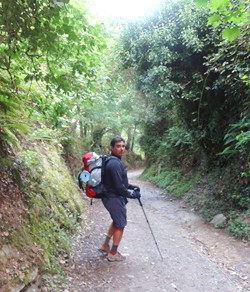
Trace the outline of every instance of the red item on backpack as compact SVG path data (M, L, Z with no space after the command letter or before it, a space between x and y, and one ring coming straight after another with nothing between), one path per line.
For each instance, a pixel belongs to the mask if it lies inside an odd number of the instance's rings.
M106 195L105 194L105 187L103 181L104 172L104 168L105 164L109 159L110 158L105 155L99 155L94 152L88 152L83 154L82 160L84 165L84 170L80 173L78 177L80 189L81 187L84 191L84 184L85 186L85 192L88 197L93 198L101 198ZM81 180L81 176L82 174L82 178L86 178L86 180ZM87 177L86 172L88 172L88 176Z

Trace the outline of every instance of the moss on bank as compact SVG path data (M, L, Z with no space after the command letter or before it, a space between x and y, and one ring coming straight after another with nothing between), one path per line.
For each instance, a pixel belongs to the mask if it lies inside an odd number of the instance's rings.
M1 203L0 210L1 221L0 252L0 291L11 291L11 287L23 287L33 279L32 277L61 270L57 260L59 255L63 254L64 259L69 256L70 248L70 244L69 237L76 232L82 221L82 215L84 212L84 206L83 201L76 185L72 178L66 165L61 157L60 148L43 142L26 145L24 149L13 152L11 156L1 169L0 182L1 182L0 199ZM12 174L19 172L17 176ZM7 158L0 157L6 161ZM36 275L33 275L37 269Z

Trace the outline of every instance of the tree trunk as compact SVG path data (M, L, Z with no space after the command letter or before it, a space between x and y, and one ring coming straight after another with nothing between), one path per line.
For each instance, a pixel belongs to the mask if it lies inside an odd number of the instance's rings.
M92 151L101 152L102 152L102 147L103 149L102 142L102 138L105 133L106 129L107 128L100 128L96 129L92 131L92 135L93 143L91 147Z
M131 148L131 152L135 151L134 150L135 137L136 133L136 125L135 125L132 138Z
M126 147L127 151L130 151L131 149L132 135L132 128L128 128L127 136Z

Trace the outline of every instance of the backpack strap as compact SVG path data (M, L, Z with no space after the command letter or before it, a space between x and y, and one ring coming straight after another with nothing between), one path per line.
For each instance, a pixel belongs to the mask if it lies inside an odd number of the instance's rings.
M110 161L112 159L118 159L117 157L113 156L106 156L102 158L104 159L102 160L104 160L102 164L101 174L102 180L103 181L104 179L104 174L105 168L109 160Z
M107 156L103 158L104 160L102 164L101 174L101 178L105 188L106 188L104 182L104 178L105 168L108 162L113 159L119 160L120 164L121 163L120 159L114 156Z

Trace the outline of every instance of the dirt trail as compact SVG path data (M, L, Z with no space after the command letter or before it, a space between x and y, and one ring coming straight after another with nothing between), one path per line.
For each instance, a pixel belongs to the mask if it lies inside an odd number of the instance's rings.
M127 256L126 261L111 263L97 251L105 235L106 230L110 223L110 219L100 200L95 200L91 207L87 201L86 230L75 239L71 263L68 268L68 285L63 292L96 291L125 292L132 291L158 291L209 292L213 291L232 292L241 291L245 292L250 291L250 250L249 245L235 240L209 225L204 223L201 218L177 201L171 199L165 192L149 183L137 179L138 172L130 172L129 177L131 183L138 184L141 188L143 206L153 231L160 250L163 256L163 261L161 259L141 208L137 200L129 200L128 207L128 223L119 249L121 253Z

